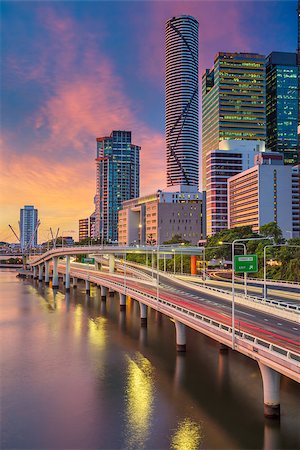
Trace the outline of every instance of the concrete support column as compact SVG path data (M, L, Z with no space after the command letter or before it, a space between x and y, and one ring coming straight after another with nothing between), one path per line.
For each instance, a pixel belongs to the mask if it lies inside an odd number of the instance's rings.
M120 311L125 311L126 309L126 295L122 293L120 293Z
M259 367L261 372L263 384L264 402L264 413L265 417L272 418L278 418L280 415L280 374L276 371L265 365L260 362L258 362Z
M49 285L49 261L45 261L44 265L45 267L45 284L48 285Z
M37 266L33 266L33 278L36 279L37 279Z
M143 327L147 327L147 305L143 304L144 303L139 302L140 309L141 325Z
M110 297L114 297L114 295L115 291L111 288L109 288L109 295Z
M90 282L91 281L87 280L85 282L85 289L87 294L91 293L90 292Z
M107 290L108 289L104 286L101 286L101 300L104 301L106 300Z
M59 287L58 276L58 257L53 257L53 273L52 288L57 288Z
M77 288L77 277L73 277L73 283L72 284L73 288Z
M177 352L185 352L186 350L186 326L182 323L176 320L175 319L176 337L176 346Z
M65 283L65 288L67 292L70 291L70 256L66 256L66 266Z
M41 283L43 280L43 264L39 264L38 269L39 267L38 277L38 279Z
M114 273L115 269L115 255L111 254L109 256L109 273Z

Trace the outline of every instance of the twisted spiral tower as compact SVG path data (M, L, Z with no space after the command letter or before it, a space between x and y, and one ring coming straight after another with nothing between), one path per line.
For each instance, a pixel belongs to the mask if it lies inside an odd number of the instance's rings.
M198 21L191 16L185 15L169 19L166 23L166 139L167 179L167 186L182 185L198 187L199 173L199 152L198 97L199 93L198 84Z

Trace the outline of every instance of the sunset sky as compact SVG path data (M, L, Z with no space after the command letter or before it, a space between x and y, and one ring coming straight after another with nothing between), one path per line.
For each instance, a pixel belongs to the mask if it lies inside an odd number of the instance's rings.
M110 134L113 129L132 130L134 144L141 145L141 194L147 194L165 186L164 101L164 37L165 21L173 15L190 14L199 20L199 49L200 73L213 65L214 55L219 51L257 52L265 55L273 51L295 51L297 44L297 1L239 1L196 1L192 2L158 1L70 1L2 2L2 15L1 104L2 108L1 137L1 211L0 240L16 241L8 227L9 223L18 228L19 209L26 204L38 207L40 222L39 241L47 240L49 227L59 227L67 235L70 229L77 238L78 219L86 217L93 212L93 197L95 193L95 173L96 137Z

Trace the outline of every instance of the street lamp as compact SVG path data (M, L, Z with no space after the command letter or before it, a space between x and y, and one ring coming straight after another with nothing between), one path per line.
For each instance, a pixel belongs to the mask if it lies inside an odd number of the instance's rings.
M264 246L264 283L263 296L264 300L266 300L267 292L266 275L267 275L266 256L267 248L276 247L289 247L300 248L300 246L298 245L280 244L271 244L273 245L268 245Z
M219 246L215 246L207 247L203 246L202 248L203 256L203 262L204 266L203 273L203 284L205 284L206 278L206 258L205 254L206 250L211 249L217 249L221 248Z
M247 274L248 273L244 272L244 292L245 298L247 295ZM244 251L244 255L246 255L247 251L246 250L246 245L243 243L237 243L237 245L241 245L243 247ZM232 243L230 242L219 241L219 244L222 245L232 245ZM232 254L232 269L234 264L234 258Z
M259 237L255 238L251 238L237 239L232 242L232 271L232 348L234 351L235 345L235 294L234 275L235 274L234 267L234 254L235 244L238 243L251 241L256 240L260 240L273 239L273 237Z

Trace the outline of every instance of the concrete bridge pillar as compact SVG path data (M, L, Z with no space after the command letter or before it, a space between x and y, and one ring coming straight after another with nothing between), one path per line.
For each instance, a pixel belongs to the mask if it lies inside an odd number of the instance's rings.
M38 268L39 268L38 275L38 279L41 283L43 280L43 264L39 264Z
M70 291L70 256L66 256L66 267L65 282L65 286L66 292Z
M120 293L120 311L125 311L126 309L126 295L122 293Z
M90 292L90 282L91 281L87 280L85 282L85 289L87 294L91 293Z
M107 290L108 289L104 286L101 286L101 300L104 301L106 300Z
M111 288L109 288L109 295L110 297L114 297L114 290Z
M49 285L49 261L45 261L44 265L45 267L45 284L48 285Z
M111 254L109 256L109 273L114 273L115 269L115 255Z
M52 288L57 288L59 287L58 276L58 257L53 257L53 273Z
M37 279L37 266L33 266L33 279Z
M143 327L147 327L147 305L143 304L144 303L139 302L140 309L141 325Z
M280 374L276 371L265 365L260 362L258 362L259 367L261 372L263 384L264 402L264 413L265 417L272 418L278 418L280 415Z
M73 288L77 288L77 277L73 277L73 283L72 284Z
M176 320L175 319L176 337L176 346L177 352L185 352L186 350L186 326L182 323Z

